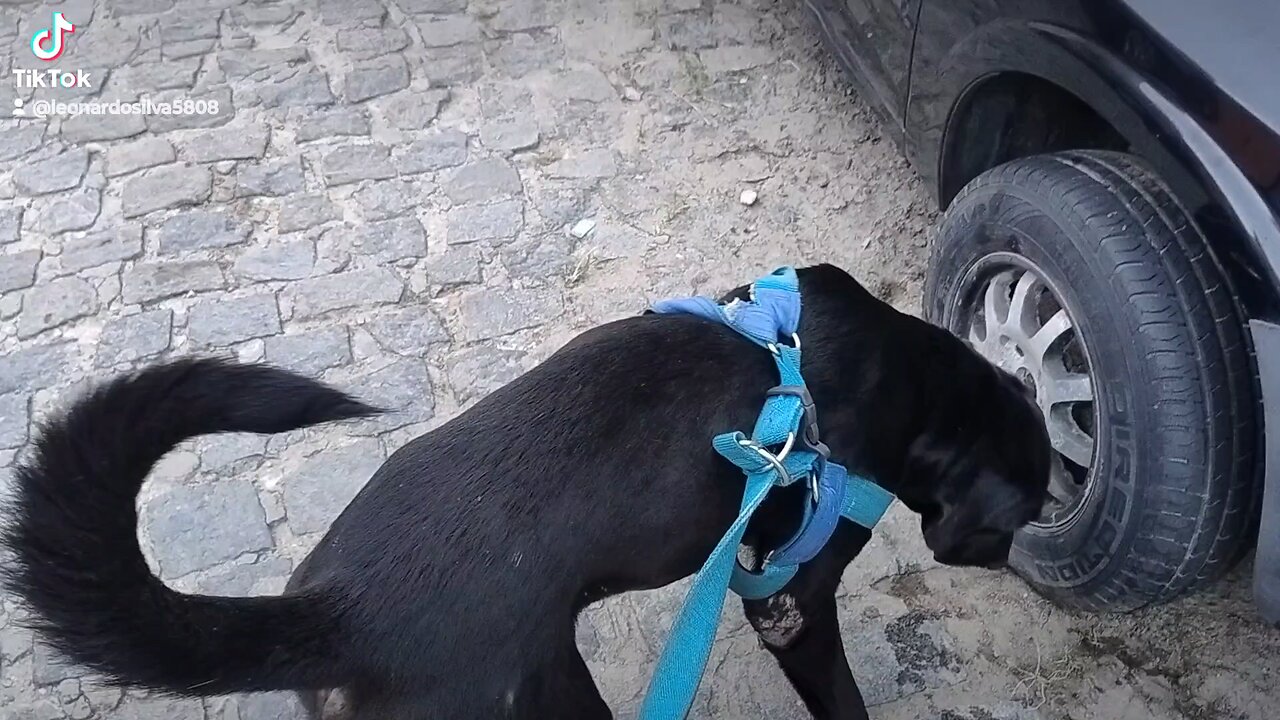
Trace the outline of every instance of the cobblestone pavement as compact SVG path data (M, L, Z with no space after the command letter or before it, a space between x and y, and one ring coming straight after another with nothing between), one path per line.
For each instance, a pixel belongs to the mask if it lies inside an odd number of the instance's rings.
M1 107L51 97L217 99L220 111L209 116L132 116L0 121L0 466L11 466L38 420L91 381L163 357L206 351L266 360L317 375L398 412L381 421L271 437L229 436L187 444L165 459L141 498L142 532L153 566L175 588L225 594L272 593L387 453L529 367L588 325L637 311L653 297L726 289L780 262L836 261L903 310L917 308L923 250L933 219L923 188L830 61L798 2L681 0L287 0L267 4L221 0L81 0L60 5L78 28L59 66L88 69L97 80L87 91L15 89L9 69L35 66L26 42L50 18L48 5L0 6ZM1198 719L1275 717L1280 640L1254 620L1244 570L1210 593L1154 611L1121 618L1071 615L1040 601L1011 576L936 568L923 550L914 521L899 510L847 576L841 607L846 645L876 719ZM63 666L21 626L20 608L0 602L0 718L187 718L270 720L300 717L288 695L179 700L103 688L77 668ZM678 588L615 599L586 613L578 640L619 716L631 716L681 594ZM732 605L695 716L726 718L802 718L802 707ZM744 188L760 193L753 207L737 201Z

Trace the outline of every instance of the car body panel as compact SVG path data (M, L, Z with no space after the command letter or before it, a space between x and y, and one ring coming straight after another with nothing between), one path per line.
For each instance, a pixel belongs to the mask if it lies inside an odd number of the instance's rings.
M1280 284L1280 84L1274 78L1280 60L1280 4L1263 0L1030 0L807 0L827 40L871 105L876 105L911 161L945 208L964 179L949 163L964 139L959 131L968 99L981 91L984 82L1006 73L1019 73L1046 81L1078 98L1104 120L1167 181L1204 228L1243 302L1258 353L1259 385L1265 409L1265 531L1280 538L1280 408ZM1280 548L1260 549L1255 567L1260 607L1272 622L1280 621ZM902 27L915 32L904 39Z

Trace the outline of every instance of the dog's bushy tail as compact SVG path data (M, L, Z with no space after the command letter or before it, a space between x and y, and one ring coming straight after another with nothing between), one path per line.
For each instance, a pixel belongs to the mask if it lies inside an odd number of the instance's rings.
M106 675L111 682L189 695L211 695L231 692L337 687L351 678L342 676L338 611L327 597L304 593L275 598L234 598L188 595L171 590L150 572L138 543L135 498L152 465L179 442L198 435L225 432L279 433L323 422L374 414L376 410L318 382L273 367L207 359L182 359L117 379L89 394L41 430L31 459L17 469L15 496L1 540L15 558L4 574L12 591L26 602L33 615L32 626L51 644L73 660Z

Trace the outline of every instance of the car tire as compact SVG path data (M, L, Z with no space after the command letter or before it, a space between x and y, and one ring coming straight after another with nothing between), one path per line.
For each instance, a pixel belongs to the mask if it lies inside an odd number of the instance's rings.
M947 209L931 253L924 298L926 318L970 340L984 354L1043 392L1041 403L1055 441L1056 481L1043 517L1017 534L1009 564L1042 594L1064 605L1091 610L1125 611L1172 598L1215 579L1238 558L1250 535L1259 482L1259 412L1252 354L1239 305L1223 269L1199 229L1167 186L1138 159L1120 152L1078 151L1022 158L995 168L972 180ZM1022 343L1040 359L1033 364L1016 345L1034 332L1041 339ZM1034 330L1044 313L1058 314L1054 304L1065 316ZM1057 378L1088 375L1068 392ZM1092 453L1086 457L1080 435L1092 430ZM1052 383L1020 368L1030 362Z

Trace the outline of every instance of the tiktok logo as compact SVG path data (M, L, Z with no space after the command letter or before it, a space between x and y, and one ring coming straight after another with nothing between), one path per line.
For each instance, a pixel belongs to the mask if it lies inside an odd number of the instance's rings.
M63 12L54 12L51 27L40 30L33 34L31 41L31 49L36 58L45 61L53 61L61 55L65 48L64 36L75 32L75 26L65 18Z

